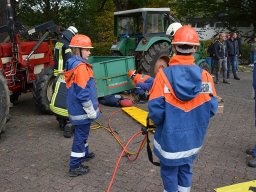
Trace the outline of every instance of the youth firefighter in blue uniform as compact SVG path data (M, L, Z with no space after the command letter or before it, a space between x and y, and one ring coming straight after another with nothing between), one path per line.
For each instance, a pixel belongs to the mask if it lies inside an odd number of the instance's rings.
M154 136L154 153L160 160L160 170L165 192L189 192L192 181L192 164L202 146L206 134L210 119L216 112L218 104L216 94L212 77L209 73L195 65L193 54L199 44L198 36L195 30L188 26L183 26L177 30L172 41L173 49L176 55L172 57L167 68L160 69L156 77L151 91L148 105L149 111L149 118L153 121L156 126L156 130Z
M93 75L92 66L88 62L88 58L90 54L90 49L94 47L92 47L91 39L87 36L78 34L74 36L70 42L70 46L72 49L73 56L67 60L66 67L66 72L64 72L67 90L67 106L68 110L69 118L73 126L75 127L74 132L74 136L71 154L70 159L70 168L69 173L71 177L73 177L85 174L89 172L89 167L82 164L85 160L91 159L95 156L93 152L89 152L88 144L87 141L89 134L91 122L99 117L100 113L98 106L98 101L96 91L96 87Z
M135 70L131 70L128 72L128 76L131 80L132 78L133 83L136 88L134 93L139 95L139 99L142 100L147 100L147 95L151 88L153 84L154 78L151 77L151 76L143 74L137 74Z

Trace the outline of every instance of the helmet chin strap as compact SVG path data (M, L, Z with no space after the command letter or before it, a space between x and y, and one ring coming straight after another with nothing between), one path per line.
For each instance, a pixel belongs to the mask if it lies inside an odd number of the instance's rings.
M82 51L81 47L80 49L79 47L80 53L80 55L83 59Z

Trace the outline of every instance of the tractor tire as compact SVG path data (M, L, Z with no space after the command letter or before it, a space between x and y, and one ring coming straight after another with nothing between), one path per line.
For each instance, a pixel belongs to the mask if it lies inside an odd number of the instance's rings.
M0 134L4 132L5 130L5 126L7 119L9 115L10 99L9 94L9 90L7 86L7 82L1 72L0 75Z
M53 74L53 68L54 67L50 66L36 76L36 80L33 83L33 89L32 91L34 100L36 104L40 111L46 114L52 114L51 110L50 109L50 102L53 92L53 84L55 77Z
M144 57L143 55L141 59L138 68L138 72L143 74L147 74L153 77L155 76L155 65L158 60L159 59L161 58L165 60L166 62L166 66L168 65L169 59L169 54L170 50L168 45L166 44L168 43L160 42L162 43L157 43L152 45L148 50L147 52L144 52Z
M205 70L210 73L211 73L211 72L210 68L208 64L204 62L203 62L199 64L199 67Z

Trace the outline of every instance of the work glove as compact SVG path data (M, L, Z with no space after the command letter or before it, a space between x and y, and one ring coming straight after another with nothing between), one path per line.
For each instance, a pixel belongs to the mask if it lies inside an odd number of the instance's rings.
M86 112L89 119L95 119L97 116L97 112L95 111L93 106L92 103L86 107L83 107L84 111Z

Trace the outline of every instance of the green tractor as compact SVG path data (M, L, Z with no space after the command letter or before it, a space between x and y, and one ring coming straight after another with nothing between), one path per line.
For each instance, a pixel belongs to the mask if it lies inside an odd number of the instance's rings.
M136 9L114 12L114 34L117 38L117 41L112 45L111 50L113 55L126 56L135 56L135 60L136 68L139 73L148 74L155 77L155 70L161 65L167 65L169 60L169 56L171 47L171 41L166 34L167 27L174 21L170 14L170 8L140 8Z
M148 74L154 77L159 66L166 67L168 63L171 52L171 42L170 38L166 35L166 31L170 24L174 22L178 22L175 18L170 15L170 8L140 8L136 9L114 12L114 34L117 38L116 42L111 46L112 55L119 56L135 56L135 60L136 68L139 73ZM211 70L211 65L208 58L205 57L205 45L203 42L194 55L196 64L202 68L210 72Z

